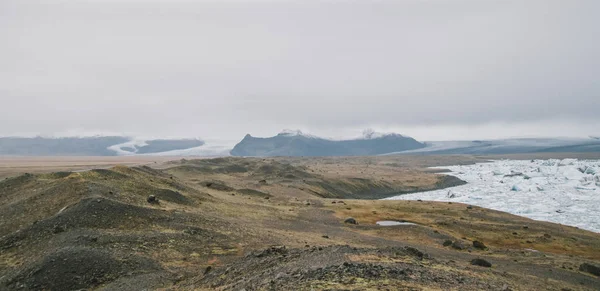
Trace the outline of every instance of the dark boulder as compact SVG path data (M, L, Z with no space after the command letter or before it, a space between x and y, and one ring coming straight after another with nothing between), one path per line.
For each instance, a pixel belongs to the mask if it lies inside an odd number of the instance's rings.
M147 199L147 202L153 204L157 204L159 203L159 199L154 195L149 195Z
M466 249L465 245L460 241L454 241L451 246L453 246L451 247L457 250L462 250Z
M476 240L477 241L473 241L473 247L477 249L484 250L488 249L487 248L484 243Z
M600 276L600 267L588 263L584 263L580 266L579 270L583 272L589 273L598 276Z
M492 266L492 264L486 260L479 258L471 260L471 265L479 266L484 267L488 267L488 268Z
M354 218L350 217L346 219L345 218L344 223L348 224L352 224L357 225L358 223Z
M206 275L212 270L212 266L207 266L204 272L204 275Z
M416 257L420 259L422 259L427 255L417 249L412 247L405 247L405 251L409 254Z
M212 181L204 181L206 182L201 182L200 185L204 186L204 187L219 191L223 191L228 192L235 190L235 189L226 185L222 182Z

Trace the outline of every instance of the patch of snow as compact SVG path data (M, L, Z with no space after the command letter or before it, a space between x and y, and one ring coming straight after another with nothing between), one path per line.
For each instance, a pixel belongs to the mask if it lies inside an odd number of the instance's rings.
M391 200L426 200L464 203L506 212L534 219L574 226L600 233L600 177L596 171L587 171L588 167L595 170L600 168L600 160L569 160L536 160L532 161L504 160L469 165L442 167L437 167L451 170L451 174L469 183L448 189L408 194L387 198ZM522 175L511 175L510 173L522 173ZM583 173L580 169L587 169Z
M296 130L284 129L283 131L278 134L278 136L290 136L288 137L297 136L301 136L311 138L317 138L319 137L309 134L305 133L300 130Z
M408 222L390 221L377 221L376 224L380 226L392 226L409 225L416 225L418 224Z
M286 136L296 136L303 135L302 131L298 130L284 129L277 135Z
M402 136L402 135L394 133L387 133L377 132L372 129L367 129L363 131L362 136L360 139L375 139L384 137L389 136Z

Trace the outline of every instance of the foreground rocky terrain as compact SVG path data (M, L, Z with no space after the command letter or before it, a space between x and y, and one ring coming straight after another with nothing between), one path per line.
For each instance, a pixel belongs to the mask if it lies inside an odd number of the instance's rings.
M14 175L0 182L0 290L138 290L142 289L185 290L381 290L599 290L600 234L562 225L538 221L460 203L444 202L367 200L417 191L434 189L460 184L460 180L449 178L425 168L429 166L475 163L483 159L466 156L404 157L304 159L300 158L256 159L228 158L172 161L144 166L121 166L77 172L55 172ZM405 225L380 226L375 223L384 220L411 222Z

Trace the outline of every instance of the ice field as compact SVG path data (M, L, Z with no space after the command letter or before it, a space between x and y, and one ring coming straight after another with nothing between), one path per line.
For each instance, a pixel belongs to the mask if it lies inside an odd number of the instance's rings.
M497 210L534 219L574 226L600 233L600 160L586 160L566 159L564 160L502 160L463 166L439 167L451 170L451 174L469 183L465 185L439 190L403 195L387 198L393 200L415 200L419 199L437 201L460 202Z

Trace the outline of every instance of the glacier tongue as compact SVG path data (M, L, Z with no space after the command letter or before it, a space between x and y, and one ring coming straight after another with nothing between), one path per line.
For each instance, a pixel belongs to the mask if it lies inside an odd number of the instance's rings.
M531 161L511 160L501 160L473 165L440 167L451 170L451 174L469 183L448 189L402 195L388 198L390 200L425 200L466 203L519 215L533 219L547 221L574 226L596 232L600 232L600 160L586 160L567 159L563 160L535 160Z

